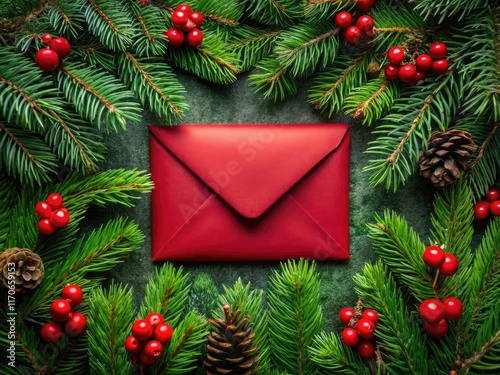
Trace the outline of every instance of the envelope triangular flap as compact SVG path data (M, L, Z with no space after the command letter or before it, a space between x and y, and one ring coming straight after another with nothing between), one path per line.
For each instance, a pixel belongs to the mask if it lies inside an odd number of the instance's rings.
M150 131L166 149L174 155L216 193L238 212L248 218L256 218L261 215L316 165L339 146L350 128L345 124L282 124L264 125L260 124L250 125L196 125L178 125L173 127L151 126Z

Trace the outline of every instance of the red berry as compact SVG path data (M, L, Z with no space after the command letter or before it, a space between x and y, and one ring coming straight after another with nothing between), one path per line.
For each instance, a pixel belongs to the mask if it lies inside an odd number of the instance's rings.
M375 327L374 323L370 320L363 318L358 321L358 322L356 326L359 336L367 340L371 339L374 335Z
M487 201L480 201L475 204L474 209L474 215L475 219L482 220L488 218L489 214L489 209L490 203Z
M194 22L189 18L186 24L186 25L183 26L182 29L184 32L188 33L193 30L196 26Z
M375 0L357 0L356 5L357 9L358 9L363 12L366 12L370 10L373 6L375 2Z
M446 320L445 319L441 319L437 324L433 325L427 322L425 322L425 329L429 336L436 338L440 338L444 336L445 336L448 331L448 324Z
M366 309L362 314L362 318L371 321L375 326L378 324L379 318L378 313L374 310L370 309Z
M63 203L63 199L61 195L57 193L51 193L47 198L47 202L53 209L57 209L61 207Z
M41 339L46 342L54 344L58 342L62 336L63 335L63 331L60 325L56 323L52 322L48 322L43 325L40 332Z
M143 348L142 353L151 359L155 360L155 361L159 359L163 353L163 346L159 341L155 340L150 340L145 344Z
M52 37L51 35L46 33L41 36L42 43L45 44L50 44L51 40L52 42Z
M132 326L132 335L136 337L139 341L143 341L148 339L152 336L153 332L153 327L150 322L144 319L140 319L140 320L135 321Z
M35 58L36 63L39 68L46 72L50 72L58 68L59 62L59 58L56 52L48 48L42 48L36 53Z
M168 343L171 339L173 334L173 327L166 323L162 323L164 324L159 324L154 330L152 338L160 342L164 345Z
M169 42L173 47L177 47L181 46L184 42L185 38L183 31L175 27L172 27L166 31L165 34Z
M50 235L56 232L57 231L57 227L56 227L51 223L49 218L43 218L38 221L38 228L39 232L46 235Z
M447 52L447 48L446 44L439 42L434 42L429 48L429 54L432 58L437 59L442 59L446 56Z
M391 64L398 65L403 61L405 57L405 53L402 47L396 46L390 48L387 54L388 59Z
M452 254L447 253L446 255L445 253L445 260L441 266L439 267L439 271L442 275L446 276L450 276L454 275L457 271L459 267L459 263L457 258Z
M171 17L171 21L174 26L178 28L183 28L181 27L185 26L188 21L188 13L183 11L178 10L180 11L175 11L173 12Z
M348 12L344 11L336 14L335 19L335 24L341 29L345 29L351 25L353 20L352 19L352 15Z
M195 11L191 13L189 17L196 26L198 28L200 28L203 22L203 15L199 12Z
M64 299L68 300L72 308L74 308L78 306L82 303L83 299L83 292L81 288L77 285L73 285L67 284L63 289L61 293L61 297Z
M175 11L180 11L184 12L189 15L190 15L192 11L191 7L187 4L186 4L182 3L184 4L179 4L175 9Z
M50 43L50 48L56 52L60 59L61 59L69 55L71 51L71 48L69 43L68 40L62 37L57 37L59 38L54 38Z
M202 44L203 39L203 35L202 31L195 27L192 31L187 34L187 43L192 47L197 47Z
M463 308L462 302L456 297L452 296L450 296L445 298L442 302L445 308L445 318L449 320L455 320L461 317L462 316Z
M435 74L439 75L443 74L447 72L449 68L449 62L445 59L441 59L437 60L434 60L432 67L432 68L435 73Z
M500 200L500 189L499 189L491 188L486 195L486 198L490 203L495 201Z
M384 73L386 77L386 79L390 80L394 80L398 78L399 78L399 65L392 64L388 64L384 69Z
M500 216L500 200L496 200L496 201L491 202L489 208L490 212L495 216Z
M419 307L419 313L422 319L430 324L436 324L443 319L445 314L445 310L444 306L440 300L434 299L427 299L422 302Z
M133 336L132 335L127 337L124 344L126 351L132 354L138 353L141 351L142 347L142 343Z
M138 3L141 5L145 5L149 4L149 0L138 0Z
M342 341L348 346L354 346L358 343L359 339L359 335L356 329L348 327L343 330L341 336Z
M416 66L417 69L424 72L430 70L432 67L433 60L432 57L426 54L421 54L416 58L415 62Z
M430 267L433 268L437 268L443 264L445 259L445 254L444 250L440 247L435 245L433 245L426 248L423 254L423 259L425 264Z
M398 72L399 77L401 81L406 82L410 82L416 75L416 71L415 67L411 64L406 64L402 66L401 66Z
M372 17L368 15L363 15L358 18L358 19L356 23L357 27L362 31L366 33L367 32L372 30L374 26L374 22Z
M155 360L150 358L147 356L142 352L139 355L139 359L140 363L145 366L149 366L153 365L156 361Z
M370 342L366 341L361 341L363 342L360 342L357 348L358 353L361 357L366 359L371 358L375 355L375 349L374 345Z
M70 220L70 216L69 212L66 208L62 207L53 211L50 216L50 223L56 227L61 228L67 226Z
M356 26L350 26L345 30L344 35L345 40L350 44L356 44L361 40L362 34L360 29Z
M154 329L157 326L164 323L164 318L161 314L153 312L147 315L146 320L150 322Z
M78 312L74 312L65 325L65 331L70 337L74 337L78 336L82 334L86 331L87 323L87 318L82 314Z
M52 318L52 319L58 322L64 322L68 320L71 316L72 310L70 303L65 299L55 299L57 300L53 301L50 307L50 314Z
M424 81L426 77L426 73L421 71L417 69L415 75L413 79L407 83L409 86L413 86L417 85L422 81Z
M52 207L45 201L41 201L36 204L35 209L36 214L41 218L48 218L50 215L52 211Z
M341 322L343 325L347 325L352 317L354 316L354 309L353 309L349 307L344 307L346 308L341 309L339 313L339 318Z

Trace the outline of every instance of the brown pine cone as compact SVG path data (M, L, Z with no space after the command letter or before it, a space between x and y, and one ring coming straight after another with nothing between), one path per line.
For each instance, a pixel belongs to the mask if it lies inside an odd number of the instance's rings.
M467 163L473 153L477 151L477 147L471 137L470 133L464 131L451 129L443 132L439 131L432 133L428 141L428 148L420 153L417 163L420 175L431 180L436 187L441 187L451 185L457 180L461 178L461 173L467 169Z
M9 276L14 277L15 287L15 291L21 293L26 293L36 288L40 283L44 274L44 268L42 260L39 255L27 249L15 248L10 248L0 254L0 282L7 288L9 288Z

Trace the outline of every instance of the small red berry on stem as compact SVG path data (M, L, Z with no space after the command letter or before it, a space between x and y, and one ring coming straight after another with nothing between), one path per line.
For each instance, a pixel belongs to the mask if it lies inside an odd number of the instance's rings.
M164 323L164 318L161 314L154 312L147 315L146 320L150 322L153 327L155 328L159 325Z
M156 361L147 356L142 352L139 355L139 359L140 363L145 366L149 366L153 365Z
M421 54L416 58L415 62L417 69L424 72L430 70L432 67L433 60L431 56L427 54Z
M173 334L173 327L166 323L162 323L164 324L159 324L154 330L152 338L160 342L164 345L168 343L171 339Z
M350 26L345 30L344 35L345 40L350 44L356 44L361 40L362 34L360 29L356 26Z
M434 325L427 322L425 322L425 329L426 331L431 337L438 338L445 336L448 331L448 324L446 320L445 319L441 319L438 323L434 324Z
M53 211L52 212L49 219L50 219L51 224L58 228L61 228L67 226L70 220L70 216L69 212L66 208L62 207Z
M177 47L181 46L184 42L185 38L183 31L175 27L170 27L165 33L170 45L174 46L172 47Z
M57 227L56 227L51 223L49 218L43 218L38 221L38 228L39 232L43 234L48 235L54 234L57 230Z
M379 318L378 314L375 310L371 309L366 309L362 314L362 318L371 321L375 326L378 324Z
M357 9L363 12L367 12L368 11L372 8L375 3L375 0L357 0L356 3L356 5Z
M500 200L496 200L496 201L491 202L489 208L490 212L495 216L500 216Z
M442 302L445 308L445 318L449 320L454 320L458 319L462 316L463 308L462 302L456 297L452 296L450 296L445 298Z
M367 319L363 318L358 321L358 322L356 326L359 336L367 340L368 340L372 339L374 335L375 327L374 323Z
M86 331L87 323L87 321L86 316L78 312L74 312L66 323L65 326L65 331L70 337L74 337L78 336L82 334Z
M437 59L442 59L446 56L447 52L447 45L441 42L434 42L429 48L429 54L432 58Z
M489 214L489 210L490 202L486 201L480 201L475 204L474 209L474 215L475 219L482 220L488 218Z
M358 343L359 339L359 335L356 329L348 327L343 330L341 336L342 341L348 346L354 346Z
M183 3L184 4L179 4L175 9L175 11L180 11L184 12L189 15L190 15L192 11L191 7L187 4Z
M58 37L51 40L50 45L50 49L54 50L56 52L60 59L64 58L70 54L71 50L70 44L66 38L60 37Z
M196 26L198 28L200 28L203 22L203 16L200 12L194 11L190 14L190 16L189 17Z
M183 28L181 27L185 26L188 21L188 13L183 11L178 10L173 12L171 17L171 21L174 26L178 28Z
M434 60L433 65L432 63L432 68L436 75L440 75L446 73L449 69L449 62L445 59L440 59L438 60Z
M41 36L42 43L45 44L50 44L51 40L52 42L52 37L51 35L46 33Z
M54 51L48 48L43 48L36 52L35 59L36 63L39 68L45 72L49 72L54 70L58 68L59 62L59 58L58 54Z
M440 247L435 245L433 245L426 248L423 254L423 259L425 264L430 267L433 268L437 268L443 264L445 260L445 254L444 250Z
M375 354L375 349L374 345L370 342L366 341L361 341L363 342L360 342L357 348L358 353L362 358L367 359L372 358Z
M132 354L138 353L141 351L142 347L142 343L138 340L132 335L127 337L124 344L126 351Z
M457 271L459 267L459 263L457 258L452 254L446 253L445 256L445 260L441 266L439 267L439 271L442 275L446 276L450 276L454 275Z
M358 18L358 19L356 23L356 26L362 31L366 33L372 30L374 26L374 22L372 17L368 15L363 15Z
M58 193L52 193L50 194L49 194L46 201L53 209L57 209L61 207L62 207L63 201L63 200L62 196Z
M336 14L335 19L335 24L341 29L345 29L349 27L352 23L353 19L352 20L352 15L348 12L344 11Z
M50 307L50 314L53 320L57 321L58 322L64 322L68 320L71 316L72 312L72 309L70 303L65 299L57 299L52 302L52 303Z
M184 32L188 33L193 30L196 26L196 24L190 19L192 18L188 18L187 24L183 26L182 29Z
M387 54L388 59L391 64L399 65L404 59L405 57L405 53L402 47L396 46L390 48Z
M140 319L136 321L135 321L132 326L132 335L136 337L139 341L143 341L148 339L152 336L153 332L153 327L150 322L144 319Z
M391 80L395 80L399 78L399 65L392 64L388 64L384 69L384 73L386 77L386 79Z
M398 72L398 73L400 80L406 83L409 82L414 79L415 75L416 75L416 71L415 67L411 64L406 64L402 66L401 66Z
M36 204L35 209L36 214L41 218L49 218L52 211L52 207L45 201L41 201Z
M160 358L163 353L163 346L159 341L155 340L149 340L144 346L142 350L142 353L146 356L155 361L156 361Z
M500 189L493 188L491 189L490 189L486 195L486 200L491 203L492 202L499 200L500 200Z
M422 319L426 322L430 324L436 324L444 318L445 314L445 308L441 301L434 299L427 299L422 302L419 307L419 313Z
M73 309L74 308L78 306L82 303L83 299L83 292L81 288L77 285L75 285L67 284L63 289L61 293L61 297L64 299L68 300L68 301Z
M339 318L341 322L343 325L347 325L355 313L354 309L353 309L349 307L344 307L346 308L341 309L339 313Z
M187 34L187 40L188 44L192 47L197 47L202 44L203 39L203 35L202 31L195 27L192 31Z
M41 339L46 342L54 344L58 342L62 336L63 335L63 331L60 325L56 323L52 322L48 322L43 325L40 332Z

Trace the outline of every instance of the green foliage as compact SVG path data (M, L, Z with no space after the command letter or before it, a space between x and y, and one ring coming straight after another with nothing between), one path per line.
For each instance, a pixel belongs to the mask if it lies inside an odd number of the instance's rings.
M217 287L211 277L203 272L198 274L194 280L190 289L190 293L186 301L186 311L196 311L201 315L208 317L212 314L212 312L218 305L219 292Z

